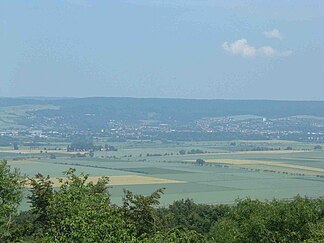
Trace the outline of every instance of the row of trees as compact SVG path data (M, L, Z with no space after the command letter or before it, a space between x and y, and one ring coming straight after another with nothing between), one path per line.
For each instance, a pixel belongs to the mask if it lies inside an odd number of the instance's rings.
M67 150L68 152L83 151L98 151L102 150L107 151L117 151L119 150L115 147L111 145L105 144L104 146L100 145L94 145L93 142L89 141L85 141L79 140L81 141L74 141L69 145L67 145Z
M17 170L11 170L6 161L1 161L0 166L0 242L24 241L31 242L140 242L148 243L173 242L292 242L320 242L324 240L324 199L310 199L298 197L291 201L275 201L264 202L249 199L238 201L234 206L196 204L190 199L177 201L167 207L159 207L159 201L164 191L163 187L147 196L134 194L130 191L124 190L123 205L118 206L111 203L109 193L107 189L109 178L105 177L100 178L96 183L88 182L88 174L76 175L75 170L71 169L65 172L66 179L62 180L58 189L54 189L50 177L39 174L27 181L22 178ZM28 199L31 204L31 210L19 213L17 209L21 200L23 186L27 183L30 190Z
M180 156L181 155L190 154L198 154L209 153L206 151L204 151L200 149L192 149L188 151L187 151L183 149L179 151Z

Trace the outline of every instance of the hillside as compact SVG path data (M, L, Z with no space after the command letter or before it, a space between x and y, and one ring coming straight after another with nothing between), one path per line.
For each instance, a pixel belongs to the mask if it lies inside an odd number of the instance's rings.
M11 112L20 107L19 112L12 121L18 125L33 125L43 119L55 119L60 118L59 123L71 124L81 128L99 128L103 126L110 120L114 120L127 121L131 123L135 123L144 120L154 120L164 123L170 123L179 122L186 123L205 118L244 115L251 115L272 118L296 116L304 115L311 116L324 117L324 102L320 101L278 101L256 100L202 100L180 99L140 98L114 98L95 97L91 98L78 98L56 99L45 98L41 99L37 98L0 98L0 111L5 110ZM21 112L24 107L26 107L25 112ZM36 109L31 109L33 105ZM29 117L29 119L19 119Z

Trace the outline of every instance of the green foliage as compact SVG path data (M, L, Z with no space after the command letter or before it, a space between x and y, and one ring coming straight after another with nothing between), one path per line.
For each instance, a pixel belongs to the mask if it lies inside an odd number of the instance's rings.
M66 171L67 179L63 181L58 191L56 190L50 200L46 211L49 218L49 227L46 234L49 242L135 242L134 228L125 221L123 213L119 208L110 204L109 195L103 190L103 185L108 182L108 178L102 178L98 185L93 183L87 183L87 175L76 176L73 169Z
M210 234L210 238L215 242L301 242L315 237L319 231L314 232L314 229L319 229L318 223L324 216L324 199L313 200L302 198L298 196L292 202L284 201L279 201L261 202L257 200L251 200L249 199L241 201L223 218L212 227Z
M181 155L185 155L186 153L186 151L182 149L182 150L179 151L180 156Z
M91 151L90 150L89 155L92 159L94 157L94 153L95 152Z
M25 212L20 212L14 219L11 235L12 235L11 240L24 239L23 243L24 242L36 242L37 238L38 238L35 232L38 228L39 224L35 223L37 219L37 216L30 211L23 211ZM41 232L39 234L41 237Z
M197 204L188 199L176 201L167 208L158 208L164 187L147 196L134 194L130 191L124 190L123 206L121 207L112 204L107 190L109 179L105 177L100 178L96 183L88 182L88 174L76 175L75 170L71 169L65 172L65 179L60 179L60 188L54 189L50 177L39 174L30 179L30 190L31 194L28 198L31 204L31 210L17 214L17 207L21 199L22 181L17 171L11 171L5 160L0 162L0 242L10 242L22 240L26 242L115 242L171 243L230 242L234 243L241 242L305 242L309 243L324 242L324 198L314 199L309 199L298 196L291 201L277 200L264 202L249 199L237 201L234 206Z
M309 239L305 240L305 242L309 243L313 243L324 242L324 219L321 219L323 220L319 222L311 228L311 234Z
M169 230L177 227L181 227L198 232L199 233L204 234L208 233L212 225L225 215L230 209L230 207L226 205L218 205L196 204L193 200L188 199L184 199L176 201L167 208L161 208L157 210L161 218L165 218L164 225L168 227Z
M6 160L1 160L0 163L0 242L9 240L12 235L12 230L14 221L14 217L16 216L18 207L22 197L22 188L23 182L18 171L17 170L11 171L9 166Z
M19 148L18 144L15 142L13 144L13 148L14 150L18 150Z
M200 165L201 166L205 164L206 163L205 160L201 159L196 159L196 165Z
M189 154L201 154L205 153L203 150L199 149L191 149L191 150L186 153Z
M144 239L142 242L145 243L205 243L206 241L203 235L200 234L194 231L190 231L184 228L176 228L165 233L161 232L157 232L153 237Z
M158 221L159 219L155 207L160 204L159 200L165 189L166 188L162 188L155 191L149 196L138 195L134 195L131 191L125 190L124 191L123 204L123 208L125 215L125 220L134 224L136 228L136 232L137 236L151 235L155 233L157 230L159 222Z
M44 231L49 227L49 218L47 212L47 208L49 204L54 192L53 188L53 184L49 176L44 176L38 173L34 178L29 178L29 183L31 187L30 190L31 194L28 197L29 201L31 204L31 210L28 212L33 220L32 225L33 225L32 230L32 235L43 235Z

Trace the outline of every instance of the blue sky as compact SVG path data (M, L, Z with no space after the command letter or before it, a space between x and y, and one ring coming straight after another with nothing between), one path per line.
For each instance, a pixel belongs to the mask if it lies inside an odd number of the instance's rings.
M77 97L92 96L163 97L225 99L270 99L293 100L324 100L324 1L305 0L257 1L242 0L226 1L196 0L90 0L1 0L0 5L0 96L73 96Z

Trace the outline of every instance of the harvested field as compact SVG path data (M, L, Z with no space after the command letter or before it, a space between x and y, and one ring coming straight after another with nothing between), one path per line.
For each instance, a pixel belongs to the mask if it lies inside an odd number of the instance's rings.
M268 171L275 172L294 174L299 175L317 176L324 175L320 172L316 172L314 171L304 170L291 168L283 167L278 166L278 167L273 166L269 165L262 164L248 165L250 164L239 167L242 168L254 170Z
M285 158L285 160L300 161L314 161L323 160L324 162L324 157L315 157L311 158Z
M207 159L209 160L205 160L207 161L205 162L212 163L229 164L236 165L257 164L258 164L258 161L252 160L248 160L232 159ZM265 163L267 162L265 161L264 161ZM195 161L190 161L193 162Z
M111 186L126 185L135 185L156 184L172 184L187 183L184 181L182 181L170 179L163 179L154 177L135 175L122 175L120 176L109 176L109 185ZM64 177L60 177L62 178L51 178L51 181L55 184L52 184L56 187L60 186L61 182L60 184L59 180L62 179L64 180ZM96 183L101 176L90 176L87 181Z
M231 155L242 154L246 155L251 154L283 154L300 153L310 152L312 151L300 150L270 150L266 151L240 151L236 152L220 153L216 153L214 154L225 155Z
M211 163L231 164L236 165L261 165L276 166L290 168L302 170L311 171L320 172L324 173L324 169L320 168L312 167L308 166L296 165L278 162L265 161L249 160L229 159L220 159L216 160L206 160L206 162Z
M76 168L78 174L82 172L90 176L89 180L96 181L101 176L109 176L111 188L109 190L113 202L119 204L123 195L123 189L127 189L137 194L147 195L157 189L162 187L166 188L165 193L161 199L162 203L166 205L182 198L193 198L196 202L207 203L232 202L238 198L252 197L262 200L267 199L292 197L298 194L311 197L316 197L324 195L323 186L324 180L324 150L311 150L316 145L287 142L282 142L268 145L262 142L245 142L237 141L235 146L230 146L228 142L205 141L201 142L175 143L135 142L129 141L125 143L115 142L108 142L119 150L117 151L95 151L93 158L89 156L83 157L77 157L63 150L54 150L55 147L65 148L67 144L57 143L47 148L47 153L39 153L43 146L32 148L19 146L19 150L14 150L10 147L3 147L1 151L11 151L7 153L2 153L2 158L7 159L9 164L13 167L19 168L22 174L31 177L38 173L45 175L50 175L56 187L60 186L57 178L64 178L65 174L61 173L71 168ZM263 147L271 149L288 147L289 145L294 150L281 150L253 151L247 150L256 147ZM180 150L190 151L197 148L208 153L201 154L192 154L178 155ZM195 161L200 158L208 162L203 166L196 166ZM52 152L56 155L56 159L49 159ZM147 156L147 154L161 154L158 156ZM17 154L20 152L28 152L25 154Z
M221 155L256 155L260 154L265 155L278 155L276 154L282 155L287 154L302 153L306 153L311 152L313 151L303 150L268 150L266 151L245 151L227 152L213 152L209 153L193 154L195 156L202 156ZM175 155L179 157L184 157L189 155L187 154L183 154L185 155Z
M273 162L271 163L270 164L270 165L283 167L297 169L311 171L320 172L324 173L324 169L320 168L312 167L309 166L295 165L283 163L279 163Z

